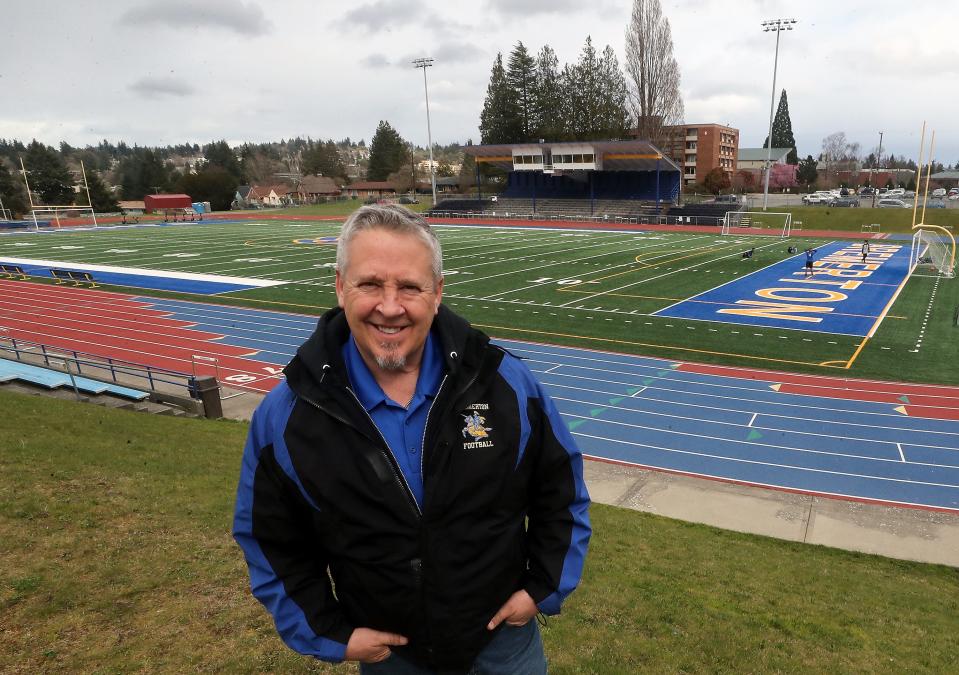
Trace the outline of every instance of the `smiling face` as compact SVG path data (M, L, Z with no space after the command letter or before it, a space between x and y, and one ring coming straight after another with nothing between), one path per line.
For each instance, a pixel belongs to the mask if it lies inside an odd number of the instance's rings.
M336 272L336 291L339 305L343 310L361 356L375 378L393 372L418 372L424 345L441 300L443 279L434 279L431 264L431 252L428 246L415 236L375 228L357 233L349 243L348 267Z

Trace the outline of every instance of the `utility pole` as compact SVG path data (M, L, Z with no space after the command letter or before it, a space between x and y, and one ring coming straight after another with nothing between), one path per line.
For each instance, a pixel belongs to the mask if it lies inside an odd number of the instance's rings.
M775 19L762 22L763 32L776 32L776 41L772 88L770 108L768 137L763 200L763 210L767 211L768 201L769 178L771 166L771 153L773 142L772 132L776 87L776 78L778 62L779 34L785 30L793 30L793 25L798 21L794 19Z
M877 184L874 189L872 197L872 207L875 208L877 196L879 188L878 181L878 171L880 167L881 161L881 156L883 136L883 132L881 130L879 133L880 140L879 141L879 147L876 160Z

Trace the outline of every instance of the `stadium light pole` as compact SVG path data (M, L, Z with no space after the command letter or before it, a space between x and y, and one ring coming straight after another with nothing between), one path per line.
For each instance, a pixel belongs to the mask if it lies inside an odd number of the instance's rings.
M765 173L763 203L763 210L767 211L768 199L769 180L771 165L771 153L773 142L772 136L773 118L776 88L776 80L778 61L779 35L783 30L793 30L793 25L798 21L794 19L775 19L762 22L763 32L776 32L776 41L773 76L769 121L769 128L767 144L767 155Z
M435 208L437 200L436 185L436 173L433 159L431 135L431 130L429 104L426 69L432 66L434 58L417 58L412 62L416 68L423 68L424 88L426 107L429 156L433 206ZM413 187L415 193L415 183Z

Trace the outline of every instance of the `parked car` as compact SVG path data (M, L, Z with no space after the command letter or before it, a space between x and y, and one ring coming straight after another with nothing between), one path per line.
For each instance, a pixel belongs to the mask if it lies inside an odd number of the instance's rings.
M877 208L911 208L911 205L901 199L893 198L883 198L878 201Z
M938 188L932 191L932 197L937 198L944 198L947 194L947 190L944 188Z
M867 186L860 189L859 194L862 196L870 196L875 193L875 189L869 186Z
M859 207L860 205L858 197L852 196L846 196L833 200L830 204L831 206L836 207Z
M959 194L959 187L956 187L949 189L948 194L950 196Z
M740 204L740 199L737 195L733 194L727 194L725 195L718 195L714 198L713 203Z
M885 197L890 198L895 198L902 197L905 193L905 188L892 188L881 194Z
M827 191L818 191L803 196L802 200L804 204L830 204L836 197L836 196Z
M942 198L937 199L930 199L925 202L925 208L946 208L946 205Z

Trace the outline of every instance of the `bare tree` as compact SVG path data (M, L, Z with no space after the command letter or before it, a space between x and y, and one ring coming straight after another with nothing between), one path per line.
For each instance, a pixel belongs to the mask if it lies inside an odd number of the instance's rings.
M664 126L679 124L684 114L683 100L679 90L680 80L680 70L673 53L673 44L669 21L662 14L660 0L633 0L631 18L626 33L626 66L630 87L630 96L639 137L662 146L665 140Z

